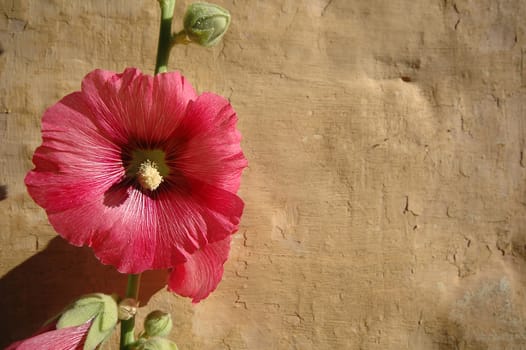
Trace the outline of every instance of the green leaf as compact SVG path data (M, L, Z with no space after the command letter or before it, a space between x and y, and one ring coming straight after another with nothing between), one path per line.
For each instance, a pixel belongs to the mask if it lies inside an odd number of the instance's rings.
M107 295L103 295L102 302L103 300L103 309L101 315L100 322L99 326L101 331L106 331L110 330L114 328L118 321L118 306L113 297Z

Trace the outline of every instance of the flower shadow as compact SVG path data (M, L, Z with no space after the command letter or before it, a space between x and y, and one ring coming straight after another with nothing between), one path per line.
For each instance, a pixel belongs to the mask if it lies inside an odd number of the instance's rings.
M119 182L111 186L104 194L104 199L103 204L109 207L118 207L124 203L128 199L129 195L127 190L128 186L125 181Z
M86 247L80 248L72 246L58 236L51 240L46 248L14 268L0 279L0 350L15 340L26 338L33 334L43 323L57 314L72 301L82 295L95 292L112 293L117 293L123 296L127 281L127 276L119 273L111 266L102 265L94 256L92 250ZM140 305L145 305L153 295L165 286L167 275L166 271L146 271L142 276L140 292Z

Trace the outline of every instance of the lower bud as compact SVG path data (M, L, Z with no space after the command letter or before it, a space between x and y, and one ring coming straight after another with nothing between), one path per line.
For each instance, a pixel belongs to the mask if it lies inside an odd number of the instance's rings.
M160 336L161 337L165 336L169 334L172 328L173 324L170 314L159 310L155 310L148 314L144 322L144 336L148 338Z

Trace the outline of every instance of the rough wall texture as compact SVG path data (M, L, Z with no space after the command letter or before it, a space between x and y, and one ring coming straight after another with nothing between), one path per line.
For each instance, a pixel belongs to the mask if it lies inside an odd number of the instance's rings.
M223 281L213 295L196 306L163 290L164 271L145 275L141 315L154 308L170 309L176 323L172 337L185 349L526 349L526 180L526 122L523 108L526 95L526 2L519 0L391 0L340 0L260 1L216 0L232 12L233 24L223 43L210 51L194 46L175 48L170 68L182 70L199 91L211 90L229 97L239 115L244 149L251 165L244 175L240 195L247 201L241 230L235 237ZM128 65L152 72L159 24L156 0L0 0L0 39L4 52L0 59L0 182L8 195L0 203L0 347L17 338L27 336L70 299L84 292L123 290L125 281L110 267L101 267L88 249L71 248L56 236L43 213L26 194L22 178L32 166L30 156L40 141L40 117L45 108L78 87L83 76L95 67L121 71ZM177 2L179 20L188 0Z

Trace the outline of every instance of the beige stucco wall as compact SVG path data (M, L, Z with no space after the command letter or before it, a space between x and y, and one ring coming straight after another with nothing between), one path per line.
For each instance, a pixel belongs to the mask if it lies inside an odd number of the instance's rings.
M244 173L240 194L247 206L221 285L210 297L196 306L163 290L164 271L144 276L142 316L156 307L171 311L176 326L171 336L183 349L526 349L525 259L526 255L525 33L526 3L520 0L390 0L272 0L260 1L216 0L232 12L233 24L223 43L209 50L194 46L175 48L170 68L181 70L199 91L213 91L228 97L237 111L249 168ZM0 184L7 187L7 197L0 202L0 346L29 334L73 297L92 291L123 292L125 281L110 267L101 267L88 249L70 247L52 231L44 213L27 195L23 182L34 148L40 144L40 118L43 111L65 94L78 89L83 76L95 67L119 71L134 65L149 73L153 70L158 27L158 9L156 0L0 0L0 42L4 50L0 60ZM186 0L177 2L178 29Z

